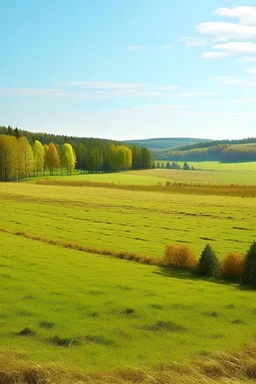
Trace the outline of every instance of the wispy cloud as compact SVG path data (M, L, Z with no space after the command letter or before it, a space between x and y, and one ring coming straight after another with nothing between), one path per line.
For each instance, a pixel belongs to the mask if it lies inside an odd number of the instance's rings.
M141 50L145 47L141 46L128 46L126 49L130 51L136 51Z
M188 46L194 47L205 46L207 45L207 40L200 37L181 37L180 36L179 41L184 42L185 45Z
M176 96L177 97L193 97L191 98L196 97L196 98L198 97L202 97L215 96L219 94L218 92L185 92L187 93L183 93Z
M109 99L155 97L161 97L166 99L171 98L191 98L210 97L219 94L215 92L199 92L195 91L191 92L180 92L184 88L179 85L154 86L149 84L137 83L124 83L99 81L101 82L94 81L96 82L63 82L58 84L58 88L41 89L23 88L0 88L0 96L31 100L42 99L69 100L96 100Z
M169 49L173 48L173 45L172 44L168 44L164 46L165 49Z
M256 74L256 67L251 67L253 68L249 68L244 71L250 74Z
M101 81L92 81L86 82L82 81L78 81L76 82L73 81L69 82L62 82L57 84L57 86L64 87L76 87L80 88L97 89L128 89L143 88L152 86L150 84L142 83L121 83L117 82Z
M246 56L239 59L239 60L243 62L256 62L256 56Z
M222 51L231 52L235 54L250 53L256 53L256 45L255 43L247 42L228 42L230 43L221 44L217 44L213 46L213 49L215 49L218 51Z
M232 52L206 52L201 54L201 57L205 59L216 59L220 58L233 56L235 54Z
M219 82L220 84L227 85L250 85L250 81L249 83L247 80L231 77L233 76L219 76L215 77L211 77L208 79Z
M246 24L256 24L256 7L254 6L236 6L238 7L230 8L219 8L214 11L214 13L220 16L226 17L230 17L239 19L240 22Z
M56 97L63 98L68 97L69 93L69 92L64 89L57 89L52 88L46 89L26 88L0 88L0 96L15 97L23 96L32 97Z
M163 91L176 91L181 89L184 87L177 85L171 85L169 86L165 86L155 87L156 90Z
M211 37L213 41L225 41L233 39L252 39L256 37L256 26L251 26L240 24L224 22L204 22L196 26L196 30L202 35L206 36Z

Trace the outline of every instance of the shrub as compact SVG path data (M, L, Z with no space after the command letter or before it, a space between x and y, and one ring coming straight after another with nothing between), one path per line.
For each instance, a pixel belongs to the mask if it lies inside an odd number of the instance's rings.
M251 246L249 250L248 250L245 258L244 271L242 279L243 284L256 288L256 242L254 241Z
M164 256L162 259L162 264L168 267L172 267L185 270L190 270L195 268L197 264L197 260L195 255L193 253L190 248L184 245L171 244L167 244L165 250Z
M220 273L222 277L232 280L241 280L242 277L244 272L244 264L245 260L243 255L237 252L234 252L227 254L223 261L221 266Z
M212 276L216 276L218 273L220 264L218 259L214 251L210 245L211 244L207 244L201 254L198 265L197 272L199 275L211 277Z

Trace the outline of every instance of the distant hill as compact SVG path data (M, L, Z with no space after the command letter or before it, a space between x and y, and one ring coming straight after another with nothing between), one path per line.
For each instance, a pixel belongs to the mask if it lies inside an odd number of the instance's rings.
M151 138L153 139L132 140L128 140L124 141L125 143L133 145L145 147L153 151L166 150L170 150L177 147L191 145L203 142L207 142L212 141L208 139L188 138Z
M233 140L227 140L213 141L202 143L202 142L174 148L170 149L153 151L154 158L159 160L180 161L205 161L236 162L241 162L256 161L256 138L245 138L247 139Z

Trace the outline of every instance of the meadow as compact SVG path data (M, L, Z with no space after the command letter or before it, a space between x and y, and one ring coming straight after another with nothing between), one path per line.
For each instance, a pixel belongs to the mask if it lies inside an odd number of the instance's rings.
M1 227L15 231L21 231L39 235L43 238L49 238L77 243L84 246L90 246L109 249L135 252L144 255L158 258L162 256L164 248L167 243L186 243L199 256L206 243L210 242L221 260L227 252L234 251L245 252L254 239L256 207L254 198L247 198L223 196L212 196L182 195L122 190L117 189L82 187L47 186L21 183L2 185L0 190Z
M1 277L0 281L1 321L0 347L24 353L27 359L41 363L52 362L78 366L91 371L109 370L115 368L139 367L147 369L175 361L184 362L217 350L231 350L242 346L255 336L254 328L256 308L256 292L242 291L235 285L230 285L193 279L186 275L172 272L168 273L160 268L133 263L61 248L12 235L0 233Z
M40 364L54 363L77 367L100 375L114 369L145 370L142 372L160 371L174 362L185 363L205 358L215 351L234 351L242 348L255 337L254 327L256 312L256 291L242 290L237 284L199 278L184 272L173 271L154 265L147 265L109 257L110 252L129 252L159 260L163 255L165 245L169 243L187 244L199 256L206 243L210 243L221 260L230 251L246 252L255 237L255 223L256 209L255 198L182 193L146 190L142 188L162 179L161 172L168 174L169 170L151 170L101 175L81 175L39 178L21 183L0 184L0 278L1 325L0 352L6 349L17 352L26 360ZM82 181L88 178L97 184L78 186L65 186L65 180ZM119 189L118 185L104 188L101 183L130 183L139 189ZM244 172L249 179L252 171L248 170ZM64 185L53 185L59 180L63 181ZM135 382L152 382L144 378ZM186 171L173 171L179 176ZM85 252L91 247L93 252ZM197 171L187 171L192 174Z
M147 186L164 185L168 182L179 182L197 184L238 184L247 184L256 185L256 163L234 163L230 164L226 163L210 162L189 162L190 167L195 167L193 171L169 169L152 169L135 171L99 174L81 174L78 172L68 176L59 174L56 176L51 177L47 176L32 180L33 183L40 183L44 184L58 182L62 181L68 183L79 184L84 182L95 183L103 183L132 186ZM160 163L166 165L167 161L160 161ZM182 167L184 163L178 161L178 164Z

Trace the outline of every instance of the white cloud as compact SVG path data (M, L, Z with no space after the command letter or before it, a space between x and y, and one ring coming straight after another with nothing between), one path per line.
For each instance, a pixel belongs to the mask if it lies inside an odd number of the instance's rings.
M242 53L256 53L256 44L249 42L231 42L223 44L218 44L213 46L213 49L220 51L232 52L237 54Z
M45 89L25 88L0 88L0 95L10 97L17 97L21 96L21 97L25 96L30 97L53 97L64 98L69 96L69 92L63 89Z
M215 96L219 94L216 92L187 92L185 93L179 94L176 96L174 97L202 97Z
M155 90L164 91L174 91L182 89L182 86L178 86L174 85L175 86L164 86L156 87Z
M179 41L184 42L185 45L188 46L195 46L193 47L200 46L205 46L207 45L207 41L204 39L200 37L181 37L179 40Z
M201 54L201 57L205 59L214 59L218 58L229 57L235 55L231 52L206 52Z
M239 59L239 60L245 62L256 62L256 56L248 56L244 57Z
M208 101L201 103L204 105L224 105L241 104L254 103L256 102L256 98L245 98L243 99L233 99L222 101Z
M254 67L252 68L247 69L244 71L250 74L256 74L256 67Z
M117 89L97 89L93 91L84 90L79 92L62 89L40 89L18 88L0 88L0 96L10 97L43 98L68 99L73 99L94 100L110 98L121 97L151 96L158 96L162 93L155 91L150 88L137 89L133 87L129 88L130 87Z
M182 87L178 85L157 86L153 86L149 84L137 83L100 82L64 82L58 84L59 88L40 89L24 88L0 88L0 97L7 97L22 98L31 100L31 98L35 99L42 98L46 99L50 98L54 98L57 100L69 99L70 100L74 99L87 100L95 100L116 98L153 97L157 97L161 96L166 97L174 97Z
M215 41L226 41L232 39L252 39L256 37L256 26L251 26L239 24L223 22L204 22L196 26L197 31L201 34L211 37Z
M143 49L143 47L141 46L129 46L128 45L127 50L131 51L135 51Z
M216 81L224 85L244 85L249 84L249 82L245 80L232 77L233 76L220 76L216 77L211 77L208 79Z
M193 106L192 105L180 104L169 104L165 105L154 105L139 107L133 107L132 110L140 111L151 110L179 110L193 108Z
M242 79L237 79L233 78L235 79L225 80L224 80L222 84L227 85L240 85L247 84L247 81Z
M164 46L165 49L169 49L173 48L173 45L169 44L168 44Z
M82 87L90 89L130 89L141 88L150 87L150 84L140 83L121 83L117 82L101 81L93 81L91 82L64 82L57 84L58 86L65 87Z
M217 76L213 77L209 77L209 80L219 81L223 81L232 79L234 77L230 76Z
M219 8L214 11L214 13L220 16L237 18L241 22L245 24L256 24L256 7L250 6L236 6L238 7L230 8Z

